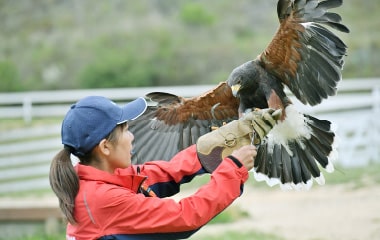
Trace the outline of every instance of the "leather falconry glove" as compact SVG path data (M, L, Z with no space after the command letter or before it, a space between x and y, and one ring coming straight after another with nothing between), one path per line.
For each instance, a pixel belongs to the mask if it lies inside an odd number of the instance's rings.
M231 154L236 149L238 149L245 145L253 144L257 145L261 143L262 139L266 136L276 123L276 122L281 116L281 110L276 110L269 108L265 109L259 109L246 113L242 118L233 121L213 131L201 136L196 143L198 157L203 167L210 173L216 169L224 158Z

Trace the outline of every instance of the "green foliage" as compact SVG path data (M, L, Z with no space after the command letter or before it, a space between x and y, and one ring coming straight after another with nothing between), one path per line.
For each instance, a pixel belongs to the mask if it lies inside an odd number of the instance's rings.
M0 92L18 91L22 90L17 68L15 64L9 61L0 61Z
M81 88L105 88L114 87L137 86L146 86L151 85L151 80L152 78L151 73L146 67L150 65L140 59L133 59L128 57L128 54L122 55L118 52L111 52L92 62L86 67L80 76L79 81Z
M234 67L255 57L263 51L272 38L278 25L275 2L262 0L253 2L249 0L233 1L222 0L196 1L191 0L177 1L164 0L160 1L143 0L139 1L102 1L95 4L91 1L77 1L60 4L56 1L38 0L31 3L27 1L2 1L0 11L0 58L0 91L40 90L78 88L85 88L201 84L208 84L223 81ZM344 22L351 30L350 34L337 33L349 47L343 72L344 78L367 77L380 77L380 69L377 65L380 60L380 32L375 30L380 25L380 20L375 13L380 9L378 0L359 1L361 0L344 1L343 7L335 9L342 17ZM55 71L56 75L48 74Z
M133 35L113 35L103 37L93 45L88 47L96 50L92 55L94 60L85 66L83 71L80 73L77 81L80 88L90 88L127 87L171 85L195 84L200 82L202 72L197 72L189 67L192 66L191 59L193 59L191 49L184 49L180 47L185 43L184 39L180 36L173 38L167 33L167 29L163 28L148 32L137 32Z
M79 75L78 80L80 88L98 88L121 87L131 86L131 87L152 85L152 81L154 73L149 58L144 57L144 48L138 45L140 42L135 38L128 38L128 36L124 36L125 40L123 44L117 41L120 37L116 35L116 39L112 39L113 35L104 39L95 45L94 60L86 65L83 70Z
M187 2L182 8L180 12L180 16L182 21L186 24L196 26L204 26L211 25L214 21L215 20L214 16L209 13L201 4L192 2Z

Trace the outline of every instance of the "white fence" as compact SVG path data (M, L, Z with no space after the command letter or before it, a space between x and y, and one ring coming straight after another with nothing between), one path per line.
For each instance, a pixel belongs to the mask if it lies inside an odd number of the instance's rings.
M337 96L332 97L315 107L304 106L294 99L295 103L300 110L318 117L330 120L338 126L337 133L340 137L339 158L339 163L346 166L364 165L376 161L380 161L380 79L358 79L344 81L338 86L339 90ZM0 135L0 194L42 189L49 189L48 175L50 162L55 153L62 147L60 141L60 124L51 125L29 128L28 127L12 130L1 130ZM21 118L28 123L36 117L64 116L70 105L86 95L100 95L108 97L118 102L126 102L154 91L161 91L173 93L182 96L188 97L200 94L212 88L212 84L202 86L183 86L140 88L110 89L77 90L67 91L30 92L20 93L0 93L0 119L10 119Z
M99 89L72 90L58 91L39 91L20 93L0 93L0 119L19 118L23 118L26 123L32 122L33 117L45 117L64 116L71 104L84 97L90 95L97 95L107 97L115 101L123 102L127 102L138 97L144 96L148 93L154 91L170 92L180 96L189 97L207 91L216 85L202 85L200 86L180 86L158 87L132 88Z

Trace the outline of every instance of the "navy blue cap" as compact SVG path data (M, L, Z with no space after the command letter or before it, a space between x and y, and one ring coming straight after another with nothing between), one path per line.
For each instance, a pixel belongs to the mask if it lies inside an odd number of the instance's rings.
M89 96L72 105L70 109L67 113L63 121L61 131L62 142L65 146L70 148L72 153L78 157L83 156L88 153L103 139L109 135L116 126L129 120L134 120L143 114L147 108L147 104L144 98L139 98L123 106L119 106L112 101L104 97L98 96Z

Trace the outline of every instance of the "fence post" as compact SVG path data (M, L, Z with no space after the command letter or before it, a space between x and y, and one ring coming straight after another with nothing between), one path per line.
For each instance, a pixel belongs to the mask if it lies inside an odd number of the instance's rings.
M26 96L23 99L23 117L24 121L26 124L30 124L32 120L32 102L30 97Z
M380 114L380 85L378 85L374 87L372 93L373 100L374 102L373 109L376 116L379 114Z
M372 91L373 107L373 114L372 119L373 129L372 134L374 142L371 144L374 149L373 151L375 155L373 156L374 160L374 161L379 162L380 160L380 148L379 150L380 142L380 124L378 120L380 117L380 85L375 85Z

